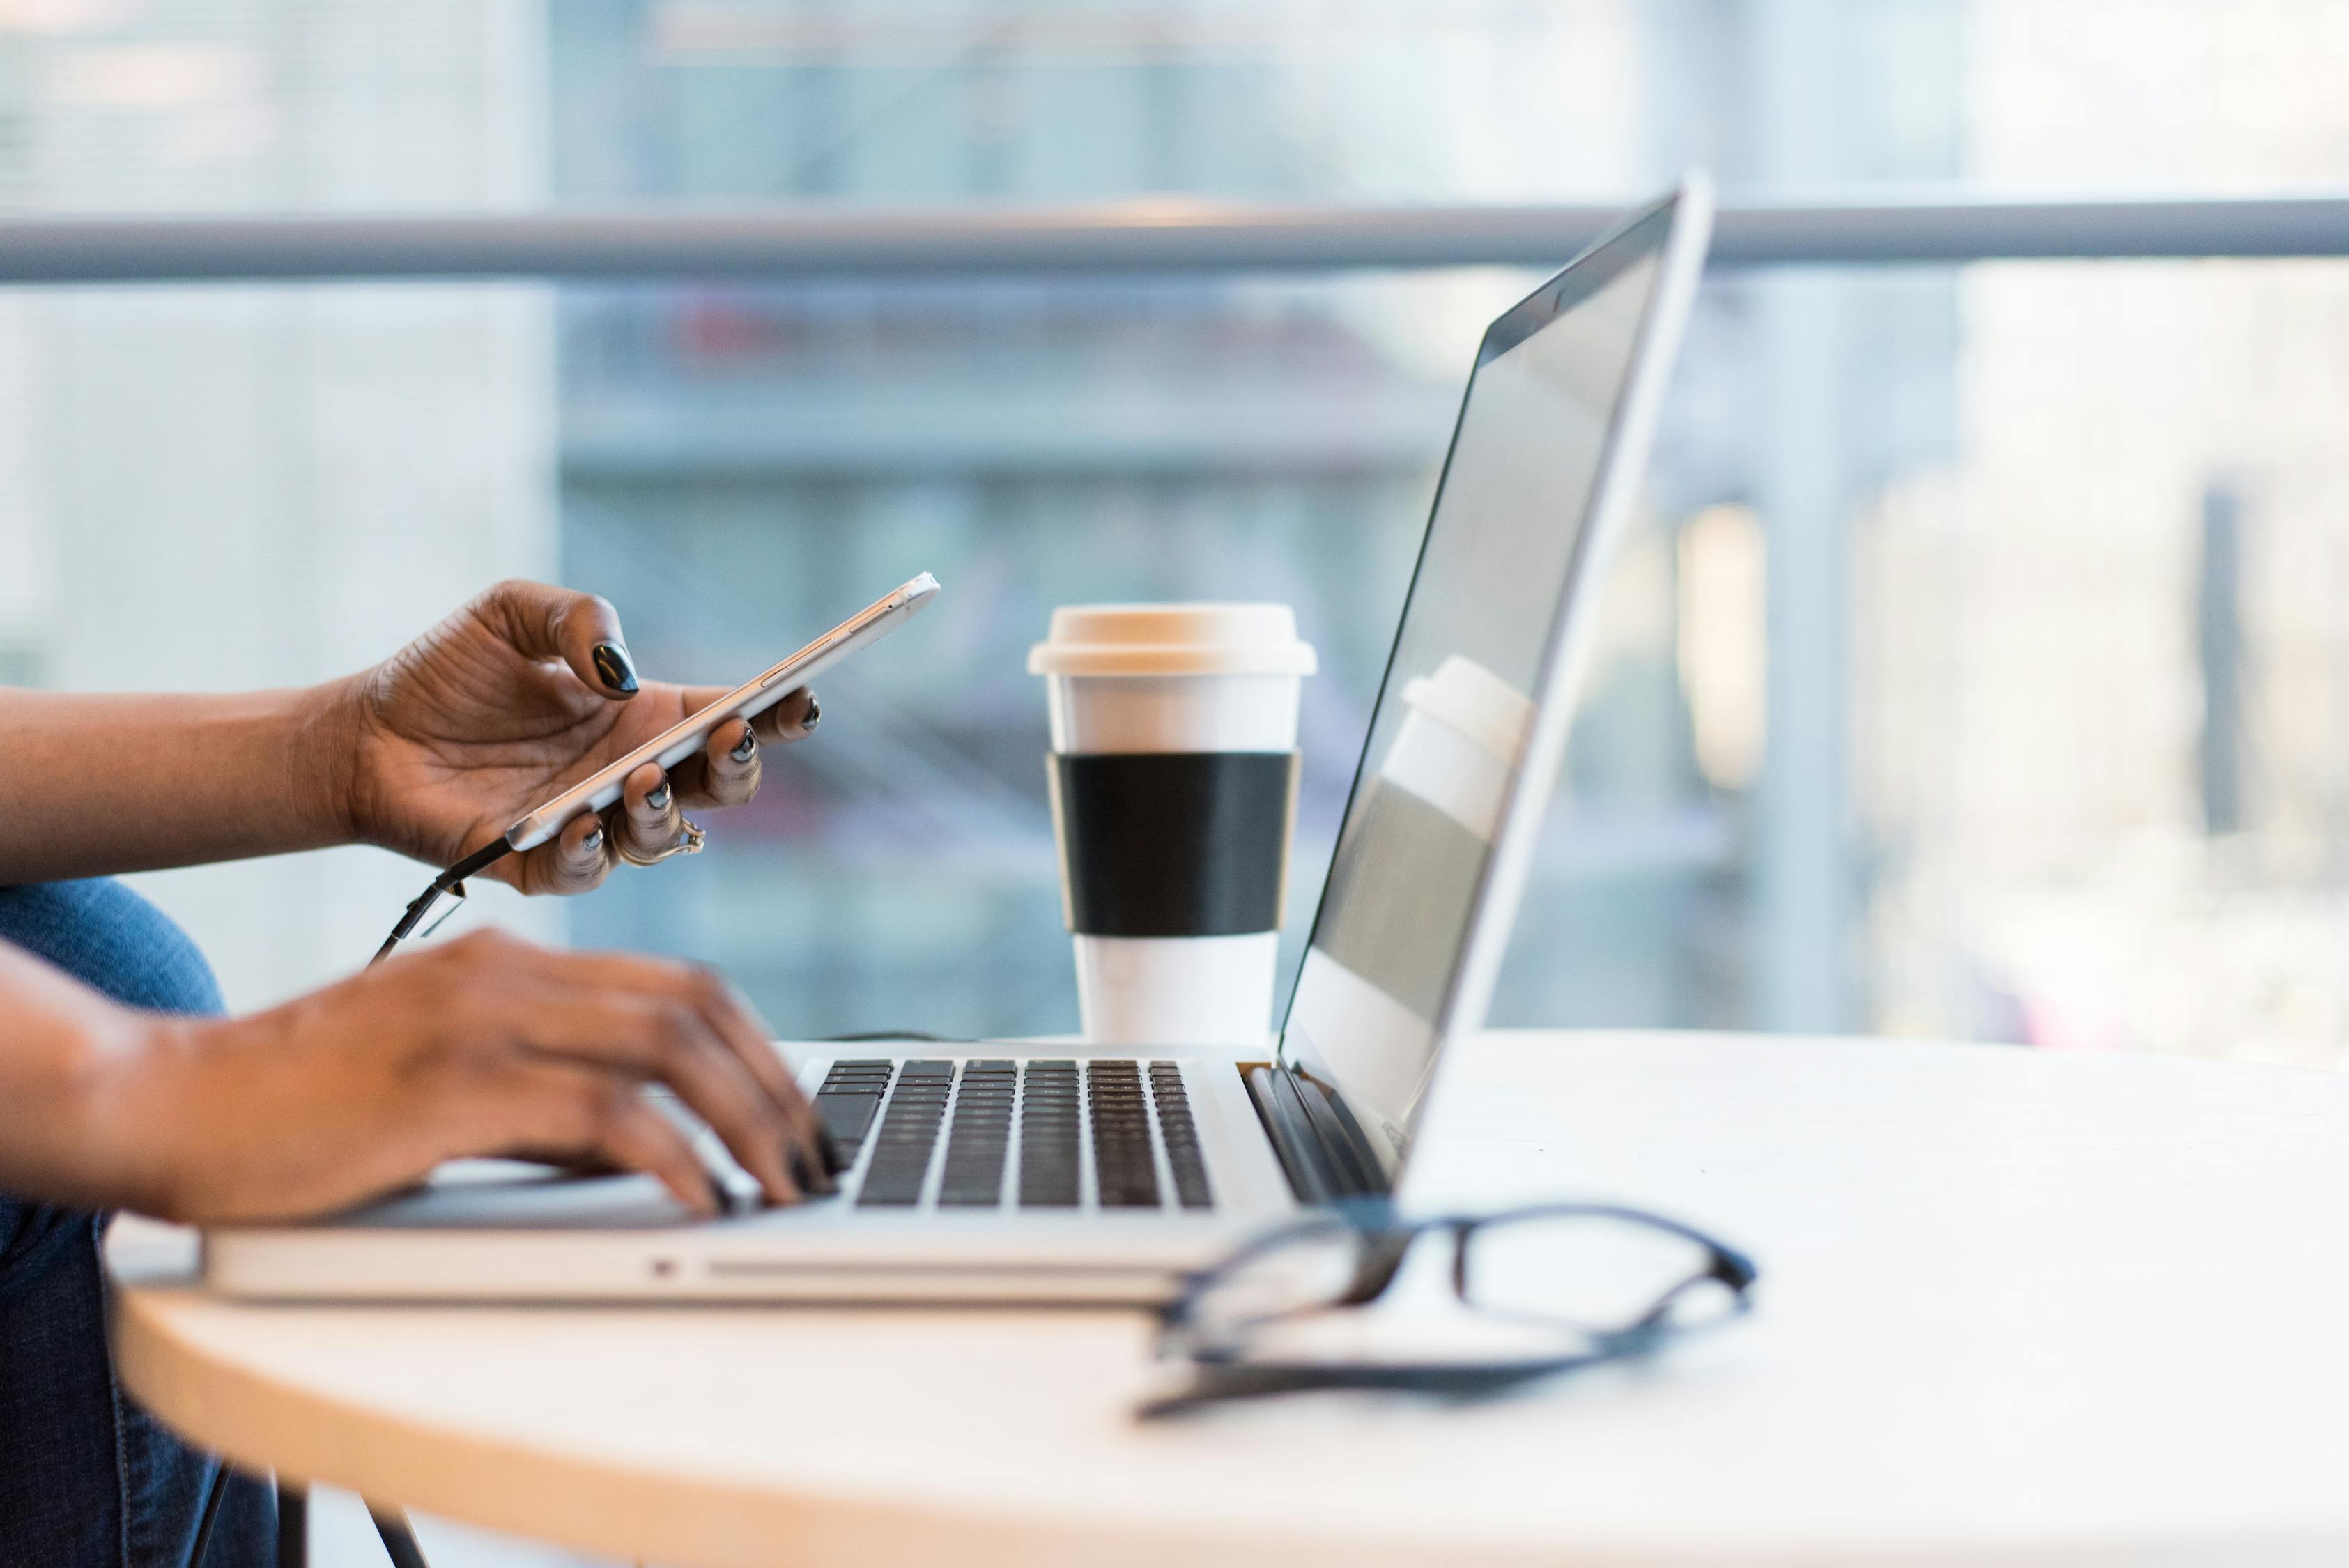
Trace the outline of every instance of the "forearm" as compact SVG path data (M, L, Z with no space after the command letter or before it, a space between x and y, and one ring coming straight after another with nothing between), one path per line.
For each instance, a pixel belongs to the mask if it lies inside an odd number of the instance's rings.
M348 841L348 805L336 775L348 755L340 685L232 695L84 695L0 689L0 884L40 882L283 853Z
M156 1173L140 1165L153 1141L130 1133L111 1110L119 1083L134 1073L166 1021L124 1008L5 943L0 943L0 1193L86 1209L149 1206Z

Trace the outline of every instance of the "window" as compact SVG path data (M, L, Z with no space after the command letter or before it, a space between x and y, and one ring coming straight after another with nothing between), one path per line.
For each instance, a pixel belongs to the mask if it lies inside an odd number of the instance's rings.
M1300 936L1475 332L1535 275L1468 267L1375 275L47 288L0 296L0 673L59 686L307 680L373 659L500 574L550 574L614 597L651 673L726 680L920 567L947 580L940 614L826 684L827 728L771 764L768 798L713 826L714 852L561 908L499 904L544 934L696 953L736 973L781 1030L1054 1031L1075 1020L1043 804L1041 695L1021 659L1058 601L1174 596L1286 597L1325 657L1310 690L1294 937ZM2349 1049L2349 753L2334 742L2349 659L2326 600L2341 552L2349 265L2288 260L1717 272L1682 365L1642 524L1608 593L1606 637L1496 1012L1502 1021L1847 1028L2340 1063ZM70 3L0 9L0 67L21 88L0 130L0 197L15 213L667 208L716 202L1017 205L1172 195L1349 204L1628 201L1702 160L1735 200L1797 187L1892 200L1922 181L2003 192L2259 191L2349 173L2349 116L2328 73L2349 7L2305 0L2246 8L1989 0L1791 6L1424 0L1372 8L1319 3L414 5L357 12L259 2L188 16ZM151 878L251 1005L362 960L416 874L357 851Z

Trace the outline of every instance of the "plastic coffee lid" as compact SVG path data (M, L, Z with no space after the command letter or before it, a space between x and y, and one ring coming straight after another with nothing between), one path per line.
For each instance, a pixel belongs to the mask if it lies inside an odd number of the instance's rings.
M1048 639L1031 648L1028 668L1033 674L1075 676L1206 675L1309 675L1318 669L1314 649L1299 639L1292 608L1278 603L1181 603L1061 607L1053 612Z
M1404 703L1464 735L1490 754L1506 763L1516 763L1536 711L1532 701L1480 664L1459 654L1447 657L1433 675L1414 678L1406 684L1402 694Z

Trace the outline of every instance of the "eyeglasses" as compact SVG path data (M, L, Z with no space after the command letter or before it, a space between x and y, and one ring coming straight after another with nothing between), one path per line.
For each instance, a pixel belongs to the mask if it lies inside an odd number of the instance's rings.
M1645 1355L1676 1335L1723 1323L1747 1311L1757 1269L1744 1255L1675 1220L1624 1207L1564 1203L1401 1221L1383 1201L1324 1212L1257 1239L1195 1276L1162 1313L1159 1355L1192 1363L1193 1385L1141 1408L1143 1417L1164 1416L1216 1401L1318 1388L1389 1388L1467 1398L1586 1366ZM1444 1296L1436 1280L1449 1278L1447 1310L1425 1311ZM1357 1311L1384 1298L1396 1309L1374 1314Z

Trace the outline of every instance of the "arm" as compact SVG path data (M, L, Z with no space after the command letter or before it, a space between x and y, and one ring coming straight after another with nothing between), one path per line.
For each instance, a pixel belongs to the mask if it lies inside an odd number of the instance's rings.
M761 1025L730 988L708 971L631 955L550 952L488 930L388 962L270 1012L222 1022L127 1010L0 942L0 1190L87 1207L129 1207L180 1220L267 1219L318 1212L407 1183L447 1158L502 1152L650 1171L702 1212L715 1201L691 1148L639 1094L657 1081L697 1112L776 1201L826 1188L837 1158ZM490 590L381 666L311 691L222 697L84 697L0 691L0 879L31 881L367 841L445 865L491 839L560 778L584 775L721 694L717 690L637 683L608 603L540 585L511 582ZM814 700L802 691L747 726L734 721L670 776L649 765L631 775L623 802L497 869L528 891L580 891L601 881L625 842L647 854L676 839L679 805L733 805L758 789L761 742L802 739L817 720Z
M199 1020L126 1010L19 950L0 942L0 1190L84 1208L125 1208L189 1221L272 1220L326 1211L414 1181L444 1158L507 1153L652 1172L698 1214L718 1207L698 1156L639 1092L647 1081L666 1085L709 1124L775 1202L828 1189L838 1159L758 1022L721 980L684 965L622 955L555 953L489 930L395 960L284 1006L243 1019Z
M482 846L563 783L585 776L722 695L724 690L637 681L613 606L595 597L518 580L493 587L378 666L313 689L222 696L85 695L0 690L0 883L50 881L367 842L443 867ZM802 690L747 723L731 720L670 777L650 763L630 775L621 803L574 821L554 841L502 863L489 874L535 894L592 889L619 862L621 843L651 856L678 839L682 807L740 805L757 793L762 746L803 739L821 711Z
M348 816L333 803L328 762L336 753L336 734L347 732L344 682L312 690L205 696L85 695L0 689L0 735L6 735L6 765L0 768L0 884L42 882L323 847L349 840Z

